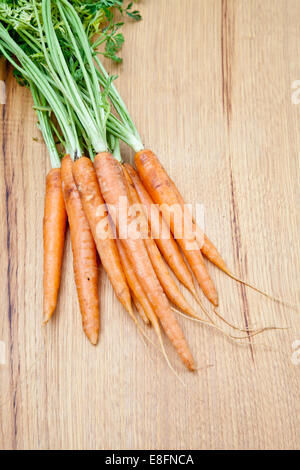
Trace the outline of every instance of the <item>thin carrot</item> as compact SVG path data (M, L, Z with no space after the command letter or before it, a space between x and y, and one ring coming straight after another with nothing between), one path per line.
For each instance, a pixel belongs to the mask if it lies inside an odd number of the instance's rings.
M72 161L70 156L66 155L62 161L62 181L63 193L67 210L70 228L73 259L74 274L82 319L82 323L85 334L93 345L97 345L100 326L98 283L98 272L96 248L88 222L83 210L82 204L80 198L72 173Z
M137 300L146 316L148 320L148 322L155 323L154 314L153 310L150 303L147 298L133 269L126 254L125 248L123 246L121 242L117 239L116 241L121 260L126 277L129 286L133 294L133 298Z
M146 315L140 303L133 293L132 292L132 296L133 302L140 317L145 324L149 326L150 325L150 321Z
M284 304L292 308L296 308L298 307L294 304L269 294L250 283L243 280L231 272L215 245L211 241L198 225L195 220L191 214L192 220L192 224L193 230L196 235L197 241L201 250L205 257L226 274L235 281L248 287L267 298L276 302ZM176 194L179 203L183 209L187 210L184 199L180 193L173 180L169 177L170 182L171 186Z
M129 260L124 247L121 242L117 239L117 244L121 259L128 283L132 291L134 303L141 317L145 315L153 327L156 334L158 338L161 348L163 354L169 367L175 374L178 377L177 373L172 366L167 355L164 345L160 327L157 317L146 295L139 282Z
M196 223L194 217L190 214L192 221L192 226L193 230L196 235L197 241L202 252L208 259L220 269L224 271L225 273L229 274L229 270L224 260L215 246L210 240L207 236ZM169 178L170 184L176 195L179 203L181 205L182 209L187 211L190 213L186 206L185 202L181 194L175 184L173 180L168 176L166 172L165 172L168 178Z
M159 279L164 289L166 294L169 298L177 307L190 316L203 322L203 320L188 306L185 310L184 305L180 305L180 300L182 299L176 297L176 300L172 298L173 291L172 289L171 296L170 295L169 289L171 284L168 283L168 272L164 273L162 264L161 267L158 261L159 257L154 254L150 254L157 246L152 247L153 240L145 240L148 252L154 268ZM233 324L220 315L215 307L214 312L216 316L229 326L236 330L250 334L256 335L265 331L272 330L281 329L274 326L266 327L261 328L252 330L248 329L243 329ZM209 313L204 308L204 310L210 321L210 324L216 326ZM180 195L179 200L183 210L186 210L184 206L184 202ZM176 187L174 185L174 191L178 191ZM203 231L199 236L204 236ZM171 179L170 181L173 185L174 184ZM217 249L214 247L215 251ZM124 169L127 171L127 168ZM135 197L133 194L133 198Z
M170 273L163 259L161 254L154 241L151 237L149 232L149 235L144 241L148 254L157 277L165 293L171 302L188 315L189 315L195 318L200 318L189 304L179 289L176 283ZM141 205L137 192L126 167L123 167L124 174L132 204ZM146 213L145 216L146 224L148 224L148 220L146 218Z
M138 279L126 253L125 249L119 239L116 239L116 241L120 256L124 271L129 285L131 289L134 303L139 313L142 318L146 317L151 325L152 325L160 343L161 349L167 363L170 368L180 381L182 381L174 369L170 362L164 346L163 340L159 323L156 315Z
M147 296L167 335L173 344L184 364L191 370L195 370L194 361L181 329L172 311L151 264L143 240L139 238L136 239L129 234L128 238L120 239L128 255L131 264L134 268L138 279L143 286L143 290ZM119 233L126 229L124 222L128 228L133 221L127 212L124 217L120 217L119 212L121 208L120 198L122 197L129 208L130 204L123 173L117 162L112 155L105 153L101 153L96 156L94 163L103 196L107 204L115 209L112 216Z
M215 324L206 308L203 305L202 307L210 322L203 320L192 308L188 303L170 274L155 243L151 237L149 237L144 240L148 253L150 259L157 276L163 288L165 293L171 302L179 308L183 312L191 317L199 320L211 325L215 325ZM123 170L132 204L140 205L140 201L129 173L123 164ZM266 330L261 328L258 330L245 330L234 325L221 316L215 308L214 310L215 314L225 323L235 329L242 332L252 333L258 331L264 331ZM275 327L269 327L275 329Z
M196 235L197 241L202 252L210 261L226 273L229 274L229 269L228 269L224 260L221 256L217 249L207 236L196 223L194 219L187 208L184 200L182 196L174 182L169 176L159 161L156 156L156 163L159 167L161 172L163 172L175 194L177 198L177 202L182 206L182 210L186 211L186 214L190 214L192 221L192 227L193 231Z
M198 302L201 302L196 291L191 273L174 239L166 222L162 216L157 206L153 202L143 185L138 175L131 165L125 163L124 166L128 172L137 192L141 202L147 212L147 216L151 230L151 233L161 253L163 254L164 258L179 281L191 292ZM162 236L162 234L169 234L169 237Z
M134 316L131 303L131 298L124 272L122 267L112 229L109 223L105 203L101 194L97 178L93 164L89 158L81 157L73 163L73 174L81 198L82 204L92 232L103 267L107 273L114 290L119 300L133 319ZM100 230L104 230L105 226L105 233Z
M53 168L48 174L46 178L46 188L44 212L43 231L44 255L44 273L43 284L44 288L43 305L43 319L44 324L48 322L52 316L56 308L61 276L61 269L63 256L67 216L62 192L61 179L61 172L60 168Z
M141 179L148 192L154 201L159 204L163 215L170 225L171 230L175 237L177 230L174 221L174 215L169 207L173 206L179 209L181 227L179 227L181 235L177 240L199 284L207 298L216 306L218 305L218 296L214 285L210 277L197 243L195 235L189 233L189 237L184 236L184 230L186 226L186 215L182 210L177 198L176 194L170 184L169 179L154 153L149 150L139 151L135 156L135 161L138 172Z
M147 251L153 267L156 274L165 293L171 302L185 313L191 317L198 318L197 314L190 305L185 298L178 287L175 281L171 275L162 257L155 243L151 238L144 240ZM208 313L204 306L203 308L206 314Z

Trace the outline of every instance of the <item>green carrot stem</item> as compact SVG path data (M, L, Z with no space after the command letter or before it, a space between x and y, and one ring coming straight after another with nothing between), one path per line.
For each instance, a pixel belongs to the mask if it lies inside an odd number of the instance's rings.
M30 81L30 87L39 123L38 126L42 133L43 137L48 149L51 164L52 168L59 168L61 165L59 155L55 143L48 113L40 110L42 107L46 107L46 102L44 97L39 93L38 89L34 83Z

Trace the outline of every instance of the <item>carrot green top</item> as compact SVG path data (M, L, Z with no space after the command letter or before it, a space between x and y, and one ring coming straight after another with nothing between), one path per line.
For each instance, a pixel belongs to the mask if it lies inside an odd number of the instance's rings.
M121 23L114 24L107 7L112 6L122 7L123 0L103 0L99 2L92 0L88 5L78 1L58 0L32 0L28 2L20 1L25 4L23 10L3 10L3 4L12 2L0 2L0 51L14 66L17 78L31 88L42 131L48 146L53 166L59 164L50 135L51 130L58 134L49 117L51 113L55 116L62 134L66 152L70 153L73 158L80 156L85 149L93 159L94 154L108 149L107 131L128 144L136 151L141 150L143 146L140 137L124 103L112 82L117 77L110 77L96 54L97 47L106 41L105 55L117 60L116 53L122 40L117 32ZM92 39L104 12L110 23L101 33L96 42L92 43ZM125 11L129 16L138 14L129 6ZM115 114L111 114L111 104L115 110Z

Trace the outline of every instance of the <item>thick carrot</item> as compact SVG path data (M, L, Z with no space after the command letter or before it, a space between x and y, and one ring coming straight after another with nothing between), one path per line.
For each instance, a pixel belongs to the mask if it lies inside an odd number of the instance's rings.
M72 161L70 156L66 155L62 161L62 181L63 193L67 210L70 228L73 259L74 274L82 318L82 323L84 331L91 343L97 345L100 326L98 283L98 272L96 248L90 228L81 203L80 196L75 183L72 172Z
M125 163L124 166L128 172L137 192L141 202L145 208L150 226L152 235L162 255L177 278L193 295L199 301L198 295L196 292L192 276L181 253L177 244L174 239L169 227L160 212L157 206L153 202L143 185L138 175L131 165ZM169 238L164 238L161 234L169 234Z
M139 281L142 285L144 291L147 296L167 335L173 344L183 362L191 370L195 370L194 361L181 329L171 309L168 301L156 276L142 239L132 237L129 231L129 236L121 240ZM113 207L112 216L119 233L125 231L124 222L127 227L134 221L129 215L128 210L120 216L121 204L121 198L130 206L124 175L119 165L112 155L105 153L96 155L94 163L100 185L101 191L106 202L109 206Z
M46 180L46 188L44 212L43 231L44 255L44 265L43 284L44 288L43 305L43 313L44 323L47 323L52 316L56 308L61 276L61 271L64 247L65 235L67 216L63 197L61 181L61 169L55 168L48 173Z
M81 198L82 204L90 226L102 264L109 277L110 281L119 300L131 316L134 316L132 309L130 292L127 284L125 275L122 267L112 229L109 223L107 212L103 198L101 194L97 178L94 167L90 159L85 157L80 157L73 165L73 174ZM105 233L99 229L104 229L105 224Z
M155 272L160 283L169 300L186 314L195 318L199 318L187 301L181 292L169 271L163 259L161 254L154 241L149 234L148 238L145 238L144 241L148 254ZM141 204L137 193L135 187L125 166L123 169L131 201L131 203L137 205ZM146 224L149 222L146 218Z
M190 233L188 237L184 237L184 229L189 225L186 222L186 216L178 202L177 196L170 184L169 179L165 171L160 164L156 156L149 150L145 150L135 154L135 162L141 179L148 192L154 201L159 204L163 215L170 225L171 230L175 236L178 228L181 235L177 240L199 284L207 298L216 306L218 305L218 298L216 290L210 277L197 243L195 235ZM176 207L179 211L181 227L175 227L174 216L170 206Z

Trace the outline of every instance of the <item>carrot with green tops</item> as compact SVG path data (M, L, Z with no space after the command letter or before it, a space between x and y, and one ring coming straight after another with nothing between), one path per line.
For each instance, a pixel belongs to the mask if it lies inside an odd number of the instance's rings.
M145 150L138 152L135 156L135 163L140 177L146 189L154 201L159 204L163 215L170 225L171 230L175 236L179 228L180 236L176 239L183 252L199 284L207 298L216 306L218 305L218 296L214 285L210 277L197 243L195 235L191 233L184 237L184 229L189 226L186 222L186 213L183 212L176 195L170 184L169 179L154 153L149 150ZM180 222L181 226L176 228L174 219L174 215L170 207L172 206L179 209Z
M181 329L171 309L168 301L156 276L142 239L132 237L129 230L129 236L121 239L131 264L134 268L136 274L139 281L142 285L145 293L161 323L167 335L176 349L183 363L191 370L195 369L193 358ZM118 163L111 154L105 153L100 153L95 158L94 163L102 194L106 202L109 206L114 208L111 215L119 233L126 230L134 220L130 217L128 211L120 216L121 202L121 198L130 206L127 189L123 173Z
M98 340L100 325L99 300L98 287L98 272L96 248L88 222L84 212L78 191L72 173L72 161L70 156L66 155L62 161L62 183L63 193L67 210L69 223L70 226L74 273L80 308L82 319L82 323L85 334L93 345L97 344Z
M86 157L81 157L73 163L73 174L81 199L83 207L91 229L97 248L102 264L109 278L117 297L133 319L134 316L131 303L131 298L125 275L122 267L112 229L110 225L106 208L105 203L101 194L98 181L92 161Z
M61 168L53 168L48 174L46 178L46 188L44 212L43 229L44 257L44 265L43 284L44 288L43 303L43 319L44 324L48 322L52 316L56 308L61 276L62 261L63 257L67 216L62 190L61 181Z

